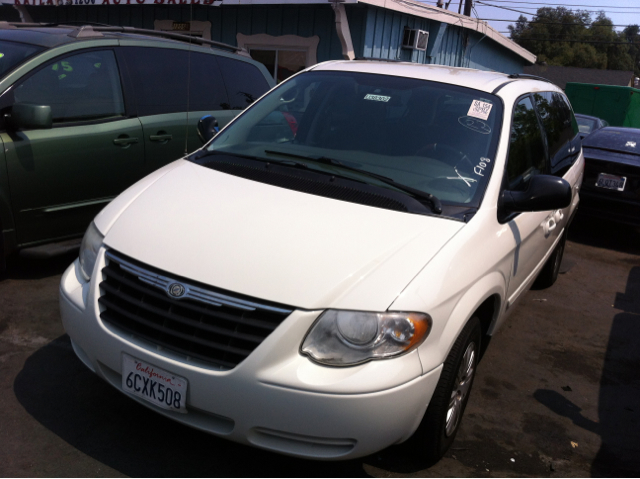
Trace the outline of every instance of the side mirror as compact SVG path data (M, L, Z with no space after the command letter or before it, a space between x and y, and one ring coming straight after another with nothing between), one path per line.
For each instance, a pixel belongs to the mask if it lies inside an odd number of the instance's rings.
M12 106L9 122L10 126L15 129L48 129L52 128L52 119L51 106L45 105L38 105L27 103L17 103Z
M561 209L570 205L572 197L571 186L567 181L559 177L547 175L534 175L530 179L527 189L523 191L504 191L501 200L501 206L504 213L543 211Z
M210 115L203 116L198 122L197 129L198 135L202 142L206 143L214 137L218 133L219 129L218 123L216 118Z

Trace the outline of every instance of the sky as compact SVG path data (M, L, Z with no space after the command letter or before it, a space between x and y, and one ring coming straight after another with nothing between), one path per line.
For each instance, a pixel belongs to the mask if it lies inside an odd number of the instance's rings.
M474 10L471 16L486 20L494 28L509 37L507 26L514 23L517 18L523 13L530 21L538 8L546 6L550 7L563 6L571 10L583 9L592 12L592 19L596 16L598 11L604 10L606 16L612 20L615 25L622 25L615 30L621 31L627 24L640 24L640 0L512 0L473 0ZM461 0L451 0L449 10L457 11ZM423 3L436 4L437 0L423 0ZM494 20L508 20L512 21L496 21ZM443 0L446 4L448 0Z

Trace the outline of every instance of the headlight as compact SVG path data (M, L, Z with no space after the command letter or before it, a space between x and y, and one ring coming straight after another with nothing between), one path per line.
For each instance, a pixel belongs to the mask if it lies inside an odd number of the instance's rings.
M310 329L301 347L301 351L319 363L336 366L348 366L358 364L373 359L380 359L394 357L415 349L429 334L432 320L427 314L410 312L389 312L379 313L335 310L326 310Z
M102 243L104 237L98 230L93 222L92 222L85 234L80 249L79 256L80 268L83 275L87 281L90 280L96 261L98 251Z

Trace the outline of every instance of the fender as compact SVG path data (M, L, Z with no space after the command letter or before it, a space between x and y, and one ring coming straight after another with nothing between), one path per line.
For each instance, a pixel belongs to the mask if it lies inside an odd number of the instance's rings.
M434 311L435 314L449 315L442 323L439 331L434 330L430 336L418 349L424 372L430 371L440 366L446 359L455 340L471 317L486 300L493 297L496 303L488 330L489 335L493 334L498 319L504 312L506 289L506 282L504 276L496 270L476 282L468 289L459 296L455 302L448 302L451 308L445 306L444 311Z
M0 136L0 271L4 269L4 258L17 249L14 220L11 207L10 196L8 172L6 162L4 143L5 138L3 132Z

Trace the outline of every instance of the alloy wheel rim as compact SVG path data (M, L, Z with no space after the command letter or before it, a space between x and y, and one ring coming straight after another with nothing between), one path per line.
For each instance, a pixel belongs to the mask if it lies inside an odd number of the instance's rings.
M448 438L454 433L460 421L465 400L469 392L475 370L476 352L475 343L471 341L468 345L463 356L454 384L451 394L446 417L445 430L445 434Z

